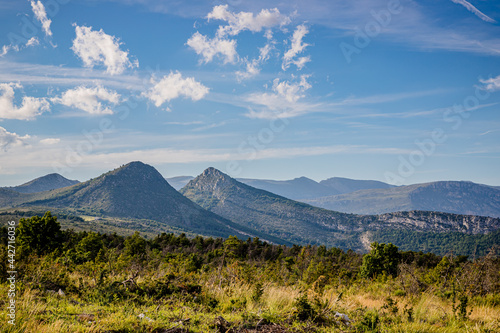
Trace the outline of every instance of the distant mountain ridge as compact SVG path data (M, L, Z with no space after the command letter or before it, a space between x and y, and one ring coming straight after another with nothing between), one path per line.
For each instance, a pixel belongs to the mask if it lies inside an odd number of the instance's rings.
M47 191L57 189L74 185L80 182L76 180L71 180L66 178L61 175L56 173L52 173L42 177L37 178L33 180L18 186L10 187L7 189L13 190L17 192L24 193L35 193Z
M359 214L379 214L403 211L421 210L428 211L437 211L458 214L500 217L500 187L484 185L466 181L442 181L402 186L396 186L379 181L367 180L357 180L338 177L334 177L318 182L305 177L296 178L282 181L256 179L236 178L239 182L291 199L303 202L318 207L341 212ZM178 191L182 183L186 183L194 177L179 177L177 185Z
M458 214L489 216L494 217L500 217L500 190L490 186L464 181L440 181L430 183L418 184L381 189L362 190L345 194L329 196L304 201L315 206L338 211L361 214L380 214L399 211L407 211L416 210L435 211Z
M323 185L313 180L306 177L300 177L290 180L279 181L275 180L249 179L243 178L237 178L238 181L247 185L273 193L274 193L287 198L297 200L315 198L338 193L333 189Z
M500 220L486 217L475 217L432 212L408 212L379 215L356 215L327 210L315 207L246 185L213 168L209 168L196 178L190 181L180 192L203 207L236 223L254 228L295 243L316 243L339 247L360 249L368 244L361 244L359 237L368 230L397 229L440 232L447 231L456 231L472 233L484 233L500 228Z
M192 176L177 176L175 177L165 178L170 185L175 189L178 191L187 184L190 180L194 179L194 177Z
M335 177L320 181L319 183L307 177L299 177L289 180L254 179L246 178L235 178L240 182L256 188L265 190L270 192L290 199L302 201L302 200L313 199L326 196L348 193L364 189L390 188L395 186L381 182L370 180L357 180L339 177ZM179 176L177 177L166 178L169 183L175 188L179 190L195 177L188 176Z
M333 177L325 180L320 181L319 184L326 186L332 189L337 193L333 194L341 194L350 193L361 190L370 189L383 189L392 188L396 185L391 185L383 182L371 180L358 180L346 178L338 177Z

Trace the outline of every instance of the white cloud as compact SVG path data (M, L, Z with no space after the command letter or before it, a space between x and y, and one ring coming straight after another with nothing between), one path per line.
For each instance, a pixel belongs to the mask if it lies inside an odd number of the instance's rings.
M46 11L44 6L41 1L31 1L32 10L35 15L36 19L42 24L42 28L46 36L52 36L52 32L51 31L50 26L52 22L50 19L48 19Z
M2 47L2 51L0 53L0 57L2 57L7 54L10 48L10 45L5 45Z
M302 75L300 82L296 83L291 83L287 81L279 82L279 79L275 79L273 83L273 90L278 94L276 95L282 97L290 103L294 103L305 96L304 92L312 87L307 81L308 75Z
M33 37L31 38L30 38L26 44L27 47L32 46L36 46L40 44L39 39L37 37Z
M452 2L463 6L468 10L473 13L481 19L487 22L494 23L496 23L496 21L483 13L470 3L464 0L451 0Z
M484 86L485 89L491 91L496 91L500 90L500 74L499 76L485 80L481 79L480 81Z
M277 26L281 27L290 23L290 18L286 15L281 14L277 8L271 9L262 9L259 13L255 14L251 12L232 12L228 10L228 5L213 6L212 10L207 16L207 20L218 20L226 23L220 25L214 38L208 37L197 32L187 41L187 45L194 49L197 54L202 56L205 63L211 62L216 56L220 56L223 60L224 64L231 63L235 63L240 60L236 48L236 40L227 38L230 36L236 36L241 32L247 30L253 32L260 32L265 30L264 36L270 41L272 40L272 28ZM259 50L262 52L259 58L251 60L245 58L240 61L246 65L245 71L239 71L236 73L239 80L251 77L257 75L260 70L258 65L267 59L267 54L263 55L263 52L269 52L270 48L270 44L268 44Z
M1 57L5 56L8 52L13 51L18 52L23 49L27 47L35 46L40 45L39 39L36 37L32 37L27 41L25 45L13 45L11 44L2 46L1 50L0 51L0 57Z
M0 126L0 149L7 151L12 147L26 145L26 140L30 138L30 135L22 136L17 135L19 134L8 132L5 128L1 127Z
M209 88L198 82L192 77L183 78L180 72L175 73L171 72L170 74L165 76L158 82L157 82L152 79L152 83L154 84L153 88L143 94L145 96L154 102L155 106L159 107L164 103L176 98L183 96L187 98L191 98L193 101L197 101L205 97L209 93Z
M234 36L238 34L242 31L247 30L254 32L259 32L266 28L270 28L276 26L282 26L290 23L290 19L288 16L281 14L277 8L271 9L262 9L259 14L255 15L250 12L244 12L234 13L227 10L228 5L220 5L214 7L207 17L208 20L212 19L226 21L228 25L219 27L218 31L218 35L222 37L228 35Z
M236 51L236 41L217 37L211 39L206 36L197 32L187 41L187 45L191 47L197 54L203 57L205 63L211 62L216 55L220 55L223 59L224 63L234 63L238 59L238 55Z
M263 107L260 111L255 111L252 107L246 115L251 118L260 118L265 119L293 117L300 115L307 112L311 112L318 106L299 102L299 100L305 97L305 92L312 87L307 81L308 75L302 75L299 82L280 81L279 79L274 79L272 89L274 93L254 93L249 95L246 99L246 101Z
M309 56L300 57L296 60L295 58L298 54L303 52L304 50L309 44L303 42L302 40L309 31L307 27L303 24L297 27L292 36L291 41L291 46L289 50L284 54L283 59L282 69L284 70L288 69L291 64L296 65L299 70L302 69L305 64L311 60Z
M37 98L25 96L23 97L21 106L14 106L14 96L15 94L14 89L21 89L23 85L12 83L0 83L0 119L7 119L30 120L43 113L44 112L49 110L49 104L47 100L43 98Z
M16 52L18 52L20 49L20 47L16 45L4 45L0 53L0 57L1 57L5 56L8 52L12 50Z
M48 138L40 140L40 143L44 145L52 145L56 144L60 142L60 139L58 138Z
M94 71L87 68L77 67L70 67L54 65L49 65L37 63L31 63L5 60L0 62L0 82L22 82L27 85L30 84L40 86L56 87L57 86L66 89L73 88L80 85L94 86L98 83L106 87L111 87L114 89L122 89L140 91L144 90L144 85L143 78L133 73L112 76L103 71Z
M115 91L107 89L101 86L91 87L80 86L73 89L68 90L63 93L61 97L52 99L53 103L58 103L69 107L76 108L91 114L98 115L107 114L111 114L114 112L110 109L110 105L115 105L119 103L121 96Z
M260 70L259 66L264 63L269 59L269 54L272 48L271 44L267 43L263 48L259 48L259 57L251 60L245 60L246 64L246 71L237 71L236 74L237 78L239 81L253 77L259 74Z
M127 68L138 67L138 61L130 62L128 55L128 51L124 51L120 49L121 43L117 37L105 34L102 29L98 31L92 31L92 27L80 26L75 25L76 38L73 41L73 45L71 48L77 56L81 58L85 66L92 68L96 65L102 64L106 67L106 71L110 74L120 74Z

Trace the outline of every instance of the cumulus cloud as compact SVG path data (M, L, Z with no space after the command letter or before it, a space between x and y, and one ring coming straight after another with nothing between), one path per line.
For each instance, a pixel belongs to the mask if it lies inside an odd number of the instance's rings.
M25 96L23 97L21 106L14 105L15 89L21 89L22 85L15 83L0 83L0 119L7 119L30 120L46 111L48 111L50 106L47 100L43 98L37 98Z
M37 20L41 23L42 27L43 30L46 36L52 36L52 32L51 31L50 26L52 22L50 19L48 19L46 11L44 6L41 1L31 1L31 6Z
M138 67L138 61L130 62L128 51L124 51L120 49L120 40L114 36L106 34L102 29L98 31L92 29L92 27L80 26L75 25L76 38L73 41L73 45L71 48L78 57L81 58L85 66L92 68L97 65L101 64L106 67L106 71L110 74L120 74L127 68Z
M305 92L313 86L307 81L309 75L302 75L299 82L281 81L278 78L273 81L272 93L254 93L249 95L246 100L251 103L262 106L264 108L260 111L256 111L251 109L247 116L251 118L261 118L290 117L297 116L307 111L308 105L299 103L299 100L305 97Z
M92 87L81 86L65 91L60 97L51 99L53 102L84 111L90 114L98 115L107 114L112 114L113 112L109 106L119 104L121 96L115 91L107 89L101 86Z
M496 91L500 90L500 74L499 76L498 76L494 78L485 79L487 80L481 79L480 81L484 86L485 89L491 91Z
M191 47L197 54L202 56L205 63L211 62L216 55L220 55L225 63L234 63L238 58L236 50L236 41L217 37L211 39L206 36L197 32L187 41L187 45Z
M260 72L259 65L267 55L262 56L262 52L271 50L269 44L260 49L261 54L258 58L250 60L247 58L240 59L236 49L236 40L228 37L237 35L243 31L259 32L264 31L264 35L270 43L273 35L272 28L289 24L291 20L289 16L281 14L277 8L271 9L262 9L259 13L255 14L251 12L232 12L228 10L228 5L219 5L213 7L212 11L207 15L207 21L216 20L224 22L218 28L217 32L213 38L208 37L197 32L187 41L187 45L191 47L197 54L202 56L203 62L207 63L212 61L216 56L220 56L223 60L225 64L238 62L246 66L245 70L236 73L239 80L254 76Z
M7 151L13 147L18 146L26 145L26 140L30 138L30 136L29 135L21 136L15 133L8 132L5 128L1 127L0 128L0 149Z
M464 0L450 0L453 2L457 4L461 5L471 12L473 13L481 19L487 22L492 23L496 23L496 21L483 13L470 3Z
M282 69L285 70L289 68L291 64L296 65L299 70L302 69L305 64L311 60L309 56L300 57L296 59L296 56L304 51L304 49L310 45L302 41L305 36L309 31L307 27L303 24L297 27L292 36L291 41L291 46L289 50L284 54L283 59Z
M259 32L267 28L271 28L275 26L282 26L290 23L290 19L288 16L281 14L277 8L271 9L263 9L256 15L250 12L243 12L235 13L228 11L228 5L220 5L214 7L207 17L208 20L212 19L224 21L228 23L227 25L218 27L218 35L222 37L228 35L234 36L238 34L242 31L247 30L254 32Z
M193 101L197 101L205 97L209 93L209 88L198 82L192 77L183 78L181 73L177 72L175 73L171 72L170 74L165 76L157 83L153 78L151 82L155 85L151 89L143 94L147 98L154 102L155 106L159 107L164 103L176 98L183 96L183 97L192 99Z

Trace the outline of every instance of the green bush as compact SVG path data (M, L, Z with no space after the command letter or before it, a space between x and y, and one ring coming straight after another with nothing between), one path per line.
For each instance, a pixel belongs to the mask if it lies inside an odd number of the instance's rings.
M360 331L365 332L374 332L378 331L378 326L380 322L380 320L378 312L374 310L370 310L370 311L365 312L361 320L358 324L357 327Z
M295 308L294 315L298 320L303 321L314 319L317 315L316 311L315 310L309 301L307 295L304 294L296 298L293 304L294 308Z

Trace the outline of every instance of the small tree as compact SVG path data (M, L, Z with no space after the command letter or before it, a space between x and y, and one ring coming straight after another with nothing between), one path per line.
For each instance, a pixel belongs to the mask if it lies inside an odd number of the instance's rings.
M380 244L375 242L371 244L371 251L363 257L363 262L360 271L360 276L371 278L384 273L388 275L397 276L398 266L400 259L400 254L397 247L391 243L387 244Z
M125 253L128 255L133 256L143 254L145 254L147 245L147 241L142 237L140 235L138 231L137 230L134 234L126 238L124 243L125 249Z
M55 216L52 216L50 211L47 211L43 217L35 216L28 219L22 218L19 223L17 239L21 254L28 255L32 253L37 255L41 255L52 252L60 246L62 242L62 235L60 225Z
M86 237L81 240L76 247L77 251L87 260L94 260L97 256L99 252L103 247L103 242L100 235L94 232L89 232Z

